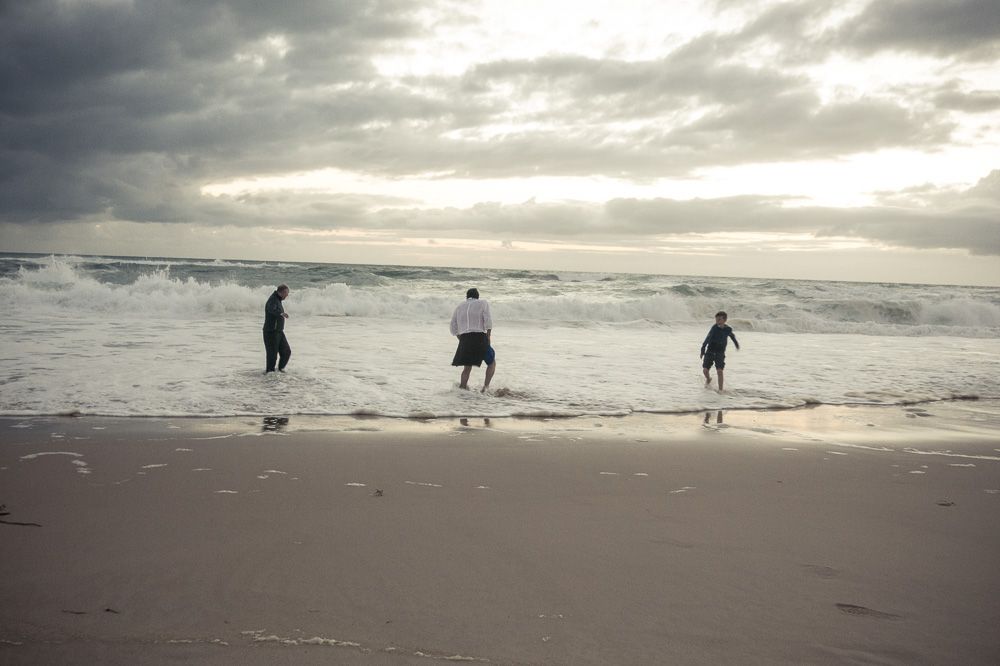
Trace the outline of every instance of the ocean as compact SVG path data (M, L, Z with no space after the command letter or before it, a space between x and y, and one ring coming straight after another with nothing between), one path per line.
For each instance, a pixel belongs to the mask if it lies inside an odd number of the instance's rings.
M0 253L2 330L7 341L0 350L0 416L77 414L119 416L370 415L411 418L613 415L693 412L720 409L783 409L808 405L895 405L959 399L1000 399L1000 288L684 276L129 257L55 256ZM458 389L458 370L450 365L456 342L447 329L452 312L470 286L491 303L498 366L490 393ZM291 286L286 333L293 351L288 373L263 375L262 306L277 282ZM699 346L720 309L725 310L743 349L727 351L726 393L705 388L700 366ZM483 369L473 370L471 386L481 386Z

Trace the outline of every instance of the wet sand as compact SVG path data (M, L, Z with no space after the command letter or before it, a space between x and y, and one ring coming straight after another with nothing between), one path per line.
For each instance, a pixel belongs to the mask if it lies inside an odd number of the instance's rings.
M437 660L503 664L896 664L1000 664L1000 442L991 415L935 404L911 408L845 408L610 419L397 421L385 419L131 419L67 418L0 419L0 521L0 662L7 664L270 663L423 664Z

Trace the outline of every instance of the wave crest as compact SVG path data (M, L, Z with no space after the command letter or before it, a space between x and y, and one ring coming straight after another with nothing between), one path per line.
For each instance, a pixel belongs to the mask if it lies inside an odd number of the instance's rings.
M600 280L554 290L546 274L536 274L512 284L508 276L490 298L496 321L579 325L710 326L715 311L726 302L735 330L771 333L834 333L895 336L1000 337L1000 306L986 294L963 292L952 297L933 289L921 298L921 292L909 287L905 298L885 299L881 291L831 283L813 287L809 294L777 296L759 286L700 284L693 279L654 290L651 283L613 284ZM26 305L52 313L111 313L122 316L189 319L208 316L259 315L273 287L242 284L238 280L261 280L272 277L274 265L240 268L231 262L221 262L224 270L206 273L199 267L220 265L218 261L141 264L128 275L111 274L119 264L110 267L90 257L33 258L0 278L0 301L11 311ZM457 301L459 278L444 270L419 269L417 277L409 269L334 266L298 266L309 273L305 286L292 285L292 295L285 307L296 316L362 317L424 321L448 320Z

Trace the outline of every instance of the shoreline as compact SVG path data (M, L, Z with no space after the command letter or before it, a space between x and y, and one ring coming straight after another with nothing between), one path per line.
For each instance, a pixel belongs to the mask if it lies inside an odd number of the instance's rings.
M260 413L216 414L113 414L90 413L74 410L46 413L29 412L0 414L0 420L61 418L76 419L112 419L163 420L168 419L205 420L245 419L269 416L310 419L383 419L397 421L431 422L461 419L486 418L500 420L567 420L588 418L671 417L684 417L709 411L770 413L819 409L850 409L861 408L888 409L954 403L980 403L993 406L1000 410L1000 397L985 397L970 394L941 398L914 399L888 403L867 401L827 403L817 401L794 405L756 406L721 406L717 405L673 410L631 410L611 413L593 412L570 414L537 413L533 414L481 414L405 415L359 412L349 413L277 413L267 415Z
M709 411L769 413L824 408L838 409L843 408L901 408L928 405L970 402L980 402L984 404L996 404L1000 409L1000 397L986 397L971 395L955 395L948 398L926 398L887 403L866 401L829 403L825 402L807 402L797 405L776 405L768 407L752 406L721 406L717 405L671 410L628 410L617 412L585 412L574 414L537 413L531 414L441 414L437 415L367 413L363 412L327 414L323 413L282 413L280 416L313 419L330 418L387 419L405 421L430 421L468 418L556 420L561 419L594 418L626 418L632 416L686 416ZM261 416L257 413L229 414L102 414L71 410L62 412L42 413L30 412L0 414L0 419L66 418L127 419L238 419Z
M930 407L819 407L803 410L555 419L438 419L428 422L370 417L273 417L210 419L47 417L0 419L0 503L5 505L0 543L0 661L7 663L124 664L186 660L198 664L275 663L425 664L432 661L514 664L784 663L995 664L999 658L1000 456L995 403L971 402Z
M165 427L168 431L227 433L236 437L258 434L287 435L305 432L349 433L354 432L389 432L403 435L432 436L479 429L502 433L549 432L559 434L570 432L591 432L611 439L635 437L676 438L707 430L729 431L747 436L772 435L779 437L841 439L851 442L868 439L907 440L926 442L974 440L1000 437L1000 399L958 398L899 404L808 405L785 408L710 408L681 412L632 412L624 415L399 417L363 414L341 415L289 414L278 413L243 416L128 416L58 415L0 416L0 432L34 428L34 424L50 424L70 430L86 430L94 424L115 425L118 430L143 438L151 428Z

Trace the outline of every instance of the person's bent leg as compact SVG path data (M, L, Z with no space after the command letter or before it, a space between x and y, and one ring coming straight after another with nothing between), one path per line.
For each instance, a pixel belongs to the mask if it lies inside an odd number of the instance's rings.
M484 383L482 390L483 393L488 389L492 378L495 372L496 368L496 362L487 365Z
M468 387L468 381L471 374L472 366L470 365L465 365L463 371L461 374L460 384L460 388L467 389Z
M703 366L703 372L706 382L706 386L710 384L711 382L711 377L709 371L709 370L711 366L710 365L707 365Z
M286 337L282 331L280 334L280 339L278 347L280 358L278 365L278 370L281 371L285 368L289 361L291 354L291 350Z
M720 392L723 391L724 385L724 371L722 367L717 367L718 381L718 389Z
M278 353L278 346L273 332L269 331L263 331L263 337L265 348L265 373L274 371Z

